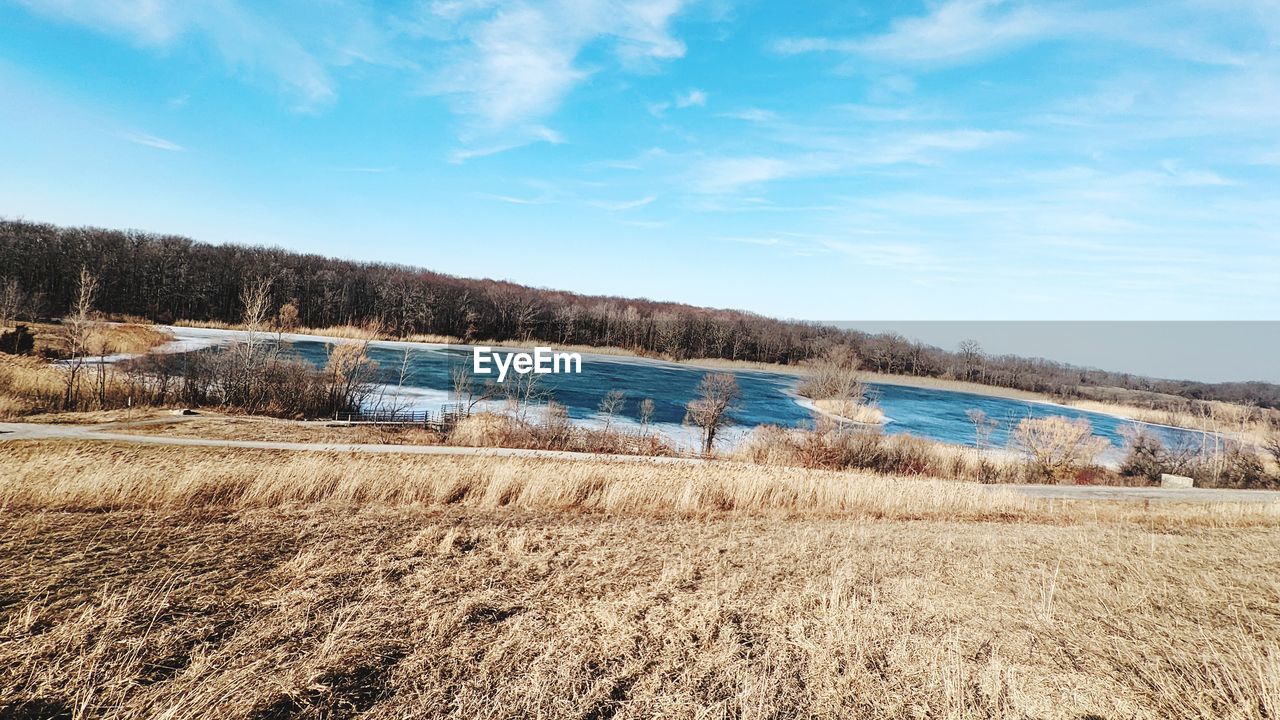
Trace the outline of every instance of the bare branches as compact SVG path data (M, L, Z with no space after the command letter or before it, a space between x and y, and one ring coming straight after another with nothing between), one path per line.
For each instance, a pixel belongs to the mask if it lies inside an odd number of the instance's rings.
M64 317L58 332L64 350L68 357L64 365L64 386L63 405L64 409L73 409L77 403L78 391L86 356L92 352L90 345L97 322L93 317L93 305L98 285L96 277L86 268L82 268L79 276L77 289L68 315Z
M1183 414L1208 399L1239 403L1254 398L1263 408L1280 409L1280 383L1203 383L1154 379L1077 367L1041 359L987 354L974 342L944 350L889 333L872 334L817 324L788 322L737 312L634 299L584 296L487 280L449 278L429 271L388 265L353 263L273 250L212 245L175 238L84 228L60 228L0 219L0 290L7 279L16 279L28 298L29 314L61 314L71 305L76 275L83 263L103 275L98 309L166 322L182 319L239 322L242 306L234 301L248 278L257 278L269 269L274 278L270 294L278 301L296 297L299 322L315 327L358 324L369 318L388 318L396 334L423 334L499 342L518 340L617 346L657 355L794 363L819 356L829 345L847 345L862 360L860 371L946 378L965 378L986 384ZM288 329L292 322L286 305L275 320L279 328ZM151 278L141 287L126 276ZM1272 424L1280 413L1268 412Z
M963 369L963 380L975 381L979 376L979 372L984 360L982 347L976 340L966 339L960 343L958 349Z
M737 406L741 393L735 377L732 373L707 373L702 379L697 390L698 396L687 405L686 414L686 421L700 428L702 432L702 452L707 455L712 452L717 434L721 428L729 422L728 412Z
M1109 447L1109 440L1093 435L1090 423L1084 419L1074 420L1058 416L1043 418L1027 418L1022 420L1015 429L1015 439L1018 446L1025 452L1036 471L1046 480L1055 482L1070 479L1075 472L1096 464L1097 457Z
M260 341L259 334L267 328L271 314L271 294L272 278L264 276L244 285L241 291L240 298L243 309L241 318L248 334L246 346L247 351L250 355L256 350Z
M531 373L517 373L502 383L502 391L513 414L522 421L527 419L530 409L535 405L543 403L552 397L552 391L543 384L543 375Z
M991 437L1000 424L998 420L988 417L985 412L979 409L970 409L966 411L966 416L975 427L975 446L980 449L991 447Z
M643 398L638 407L638 416L640 427L640 432L642 436L646 435L653 418L655 410L655 402L650 398Z
M616 415L622 411L625 406L626 400L624 392L619 390L611 390L600 400L599 407L600 414L604 416L605 420L605 431L609 430Z
M371 324L365 327L364 337L354 342L343 343L330 347L329 357L324 372L329 379L330 405L336 409L357 410L369 391L369 386L377 378L378 364L369 357L368 350L370 343L381 333L381 325Z
M477 405L485 401L493 399L499 395L499 387L489 379L477 390L475 380L469 367L465 365L457 365L451 371L452 395L456 403L466 406L467 414L471 413Z
M867 390L859 370L860 360L852 348L845 344L828 347L820 357L808 363L806 376L797 389L800 394L813 400L818 411L834 416L842 424L847 421L863 424L878 424L883 422L883 413L875 404L867 400Z
M852 348L846 345L836 345L829 348L819 357L808 364L808 372L798 388L800 394L813 399L831 399L859 403L863 401L866 391L859 368L860 360Z
M299 324L299 315L298 302L296 299L292 299L280 307L276 317L276 326L280 332L291 332L297 328Z
M4 329L16 320L25 303L25 299L17 279L11 277L0 290L0 330Z
M1280 432L1275 432L1266 438L1263 444L1264 448L1278 466L1280 466Z

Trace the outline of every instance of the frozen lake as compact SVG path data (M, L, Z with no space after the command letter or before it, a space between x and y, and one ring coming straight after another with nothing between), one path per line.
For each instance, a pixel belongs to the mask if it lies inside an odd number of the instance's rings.
M871 383L869 396L882 407L886 417L885 433L909 433L925 438L971 446L976 444L975 428L966 413L977 409L999 423L990 439L993 446L1006 446L1012 429L1022 418L1056 416L1089 420L1095 434L1108 439L1117 448L1124 444L1121 429L1134 421L1057 405L938 389ZM579 422L599 422L599 401L613 389L624 392L626 400L619 417L625 422L636 422L640 400L647 398L654 400L654 426L682 443L692 437L690 429L682 426L686 404L694 398L699 380L710 370L660 360L584 353L581 374L541 375L544 389ZM451 401L452 372L457 366L472 367L471 347L376 341L369 352L378 365L382 387L369 401L369 405L394 405L401 409L434 410ZM729 441L764 423L794 428L813 421L813 415L795 391L799 379L793 374L754 370L733 370L743 394L740 406L731 413L734 426L725 437ZM183 351L233 342L241 332L176 327L170 329L180 340L168 350ZM331 342L314 336L286 335L282 338L303 358L320 367L326 362ZM1197 438L1198 433L1160 426L1146 426L1168 440ZM403 386L399 382L406 350L408 356Z

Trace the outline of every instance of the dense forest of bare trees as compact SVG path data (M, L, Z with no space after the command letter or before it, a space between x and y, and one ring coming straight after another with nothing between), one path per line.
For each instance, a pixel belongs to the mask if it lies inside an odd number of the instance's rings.
M63 316L75 302L81 268L90 268L97 279L95 305L103 313L167 322L178 320L238 322L243 314L245 289L270 277L270 307L288 308L290 322L307 328L377 323L393 335L436 334L468 340L525 341L619 347L675 358L717 358L793 364L816 356L835 345L846 345L860 358L863 369L893 374L953 378L1067 396L1110 388L1280 407L1280 386L1264 383L1204 383L1160 380L1080 368L1044 360L983 354L977 343L966 343L953 353L893 334L872 335L814 323L783 321L747 313L644 300L581 295L493 280L465 279L398 265L353 262L271 248L205 244L183 237L91 228L67 228L21 221L0 221L0 286L7 314L28 319Z

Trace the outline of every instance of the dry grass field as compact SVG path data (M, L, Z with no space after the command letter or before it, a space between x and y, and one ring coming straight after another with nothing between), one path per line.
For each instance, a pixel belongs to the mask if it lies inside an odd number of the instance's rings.
M142 354L174 338L171 333L145 322L133 321L117 323L96 323L88 334L86 345L93 353L106 355L121 354ZM35 333L35 344L37 352L57 357L65 356L66 350L59 325L44 323L28 323L29 328Z
M51 406L47 399L61 397L66 376L62 369L37 356L16 356L0 353L0 420L18 418ZM142 354L173 339L172 335L154 326L134 323L102 323L94 326L85 338L85 345L94 355L85 360L92 367L85 375L92 374L98 357L119 354ZM35 350L42 356L53 358L64 357L66 353L65 339L61 335L59 326L47 324L31 324L30 329L35 333ZM86 381L82 393L90 394Z
M155 417L154 421L132 427L121 428L119 432L129 434L233 440L262 440L284 442L370 444L411 444L434 445L444 442L439 434L413 426L380 426L368 424L342 424L323 421L295 421L259 416L243 416L203 413L193 417Z
M439 717L476 718L822 717L913 718L1277 718L1280 713L1280 507L1052 503L970 484L723 463L705 466L461 457L392 457L17 441L0 444L0 717L202 718Z

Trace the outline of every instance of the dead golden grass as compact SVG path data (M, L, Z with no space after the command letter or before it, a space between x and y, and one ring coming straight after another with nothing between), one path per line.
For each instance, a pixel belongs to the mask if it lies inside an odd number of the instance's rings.
M149 420L172 419L171 410L153 407L129 407L106 410L95 410L44 412L23 416L20 422L27 423L78 425L116 424L113 431L125 431L129 428L125 424Z
M21 398L4 394L0 394L0 420L12 419L17 418L32 410L32 405Z
M539 458L501 458L477 456L375 456L340 453L173 447L143 447L109 443L65 441L61 442L10 442L0 446L0 508L77 510L233 508L270 507L309 503L451 506L696 516L724 512L785 514L832 514L869 513L881 516L998 518L1038 513L1035 503L1013 493L986 493L961 483L922 480L900 481L880 476L813 472L788 468L762 468L726 462L711 473L699 464L551 460Z
M63 422L81 424L88 422L100 422L103 413L115 413L121 417L130 417L129 409L125 408L110 411L60 412L54 410L62 406L67 380L66 368L40 358L0 354L0 420L31 416L42 422ZM104 393L109 401L124 405L120 399L129 395L129 387L124 376L111 364L99 365L96 360L90 360L82 372L83 378L77 385L75 396L80 407L91 407L97 399L97 372L106 370Z
M106 355L121 354L142 354L173 339L172 334L151 324L143 322L128 322L114 323L104 322L96 324L88 335L86 344L93 352ZM35 334L36 351L56 355L63 354L65 350L62 345L59 325L44 323L33 323L28 325Z
M822 398L813 401L813 405L820 411L844 420L867 425L882 425L885 421L884 411L880 407L857 400L830 398Z
M51 398L60 398L63 391L64 375L58 368L39 358L0 354L0 418L9 419L33 412L44 405Z
M64 369L37 356L16 356L0 353L0 419L13 419L59 405L65 392L66 375ZM172 335L150 325L104 323L94 327L86 343L100 355L141 354L172 339ZM36 333L36 351L56 357L64 353L56 325L38 324L31 326ZM122 379L109 367L104 394L113 395L121 391ZM89 382L81 382L76 396L87 398L94 394ZM85 375L93 375L99 371L95 357L86 360L91 367Z
M105 354L143 354L160 345L173 340L172 334L150 324L113 323L98 325L91 334L90 346L105 350Z
M716 464L697 467L476 458L375 458L330 454L122 447L102 444L0 444L0 598L0 715L120 718L516 717L1205 718L1275 719L1280 688L1280 531L1275 511L1183 506L1048 504L959 484Z
M979 395L1001 397L1031 401L1054 402L1054 398L1046 394L946 378L889 374L868 371L862 373L865 382L909 387L935 389L969 393Z
M1183 410L1166 410L1084 399L1069 400L1070 406L1083 410L1105 413L1143 422L1178 427L1210 433L1219 433L1233 436L1255 444L1261 444L1273 430L1275 421L1269 421L1268 417L1276 417L1276 411L1215 401L1201 403L1201 412L1195 413Z
M340 424L327 421L297 421L258 416L211 414L202 411L199 416L166 418L167 413L157 414L155 423L110 429L124 434L168 436L172 437L305 443L385 444L439 445L444 441L439 434L420 427L364 424Z
M559 510L630 515L704 517L722 514L1055 522L1124 521L1160 528L1280 525L1280 503L1172 504L1095 503L1036 500L1013 491L955 481L730 463L663 462L661 458L620 461L472 455L375 455L335 452L153 446L93 441L6 441L0 449L0 510L106 511L128 509L202 510L277 507L305 504L504 508L532 511Z

